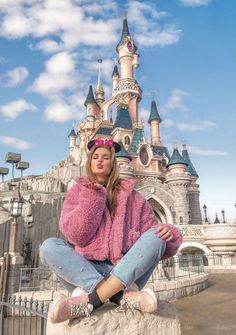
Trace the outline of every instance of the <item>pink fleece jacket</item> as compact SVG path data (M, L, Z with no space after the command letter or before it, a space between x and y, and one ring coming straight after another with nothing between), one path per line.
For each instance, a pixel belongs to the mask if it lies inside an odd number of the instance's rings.
M138 192L134 190L135 180L131 180L125 179L121 180L121 187L117 197L117 210L115 216L112 221L109 211L106 206L106 189L101 185L94 186L87 177L78 177L74 185L68 192L63 205L59 226L61 231L70 243L74 244L75 250L88 259L99 260L109 259L115 265L138 239L143 233L152 227L158 227L163 224L157 222L153 211L147 200ZM170 229L174 237L171 241L167 242L166 250L163 259L175 255L182 241L182 236L178 228L170 224L165 224Z

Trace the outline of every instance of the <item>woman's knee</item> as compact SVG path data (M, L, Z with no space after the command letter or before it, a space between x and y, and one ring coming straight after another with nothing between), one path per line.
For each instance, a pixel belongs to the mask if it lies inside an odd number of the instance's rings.
M157 233L155 228L151 228L145 232L142 236L143 236L148 239L150 243L149 246L151 247L152 245L155 251L159 251L160 254L163 255L165 251L166 247L166 241L159 237Z
M56 251L56 246L60 240L60 239L54 237L50 237L43 242L39 248L39 255L40 259L44 264L48 254L52 255L51 254Z

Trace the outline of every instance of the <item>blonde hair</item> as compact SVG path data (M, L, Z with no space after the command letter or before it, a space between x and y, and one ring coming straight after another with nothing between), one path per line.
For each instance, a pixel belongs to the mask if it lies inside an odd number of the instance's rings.
M117 203L117 194L120 187L120 183L118 167L117 161L115 155L115 150L113 146L107 146L97 145L92 147L88 154L88 158L86 164L86 172L89 179L93 182L98 182L95 174L92 172L91 167L91 163L92 157L97 148L106 148L107 150L111 152L112 167L109 175L104 185L106 187L107 191L107 199L106 204L109 210L112 217L114 217L116 211Z

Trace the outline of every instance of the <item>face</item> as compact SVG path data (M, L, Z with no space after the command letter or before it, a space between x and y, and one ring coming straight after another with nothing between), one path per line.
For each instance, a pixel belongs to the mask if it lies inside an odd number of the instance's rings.
M92 156L91 163L91 169L93 173L94 174L95 174L99 182L105 181L109 175L111 171L112 167L112 154L110 150L106 148L100 147L95 150Z

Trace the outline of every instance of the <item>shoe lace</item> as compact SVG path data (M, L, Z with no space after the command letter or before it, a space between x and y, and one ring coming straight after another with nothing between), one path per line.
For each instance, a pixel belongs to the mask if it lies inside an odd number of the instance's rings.
M140 301L139 301L136 299L127 299L123 298L121 302L121 305L117 307L115 311L118 312L123 312L128 314L128 316L132 316L133 315L135 310L140 310Z
M72 317L81 316L91 317L90 316L90 310L87 303L82 303L78 304L72 304L70 308L70 313Z

